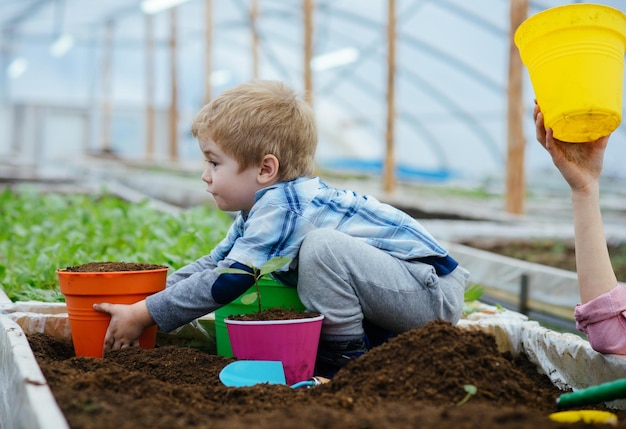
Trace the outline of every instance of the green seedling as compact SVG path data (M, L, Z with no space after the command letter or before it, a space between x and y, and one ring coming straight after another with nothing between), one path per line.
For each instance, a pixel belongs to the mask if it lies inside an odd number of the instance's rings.
M240 274L253 275L255 287L255 292L254 292L241 296L241 302L246 305L250 305L257 301L258 307L258 312L261 312L262 307L261 302L261 296L259 286L259 279L266 275L271 273L291 262L292 258L281 256L276 256L265 262L261 267L257 267L251 264L245 264L252 269L252 272L236 268L230 268L220 269L218 273Z
M476 312L478 309L478 305L475 304L482 296L484 291L483 286L479 284L474 284L464 291L464 299L463 314L466 315Z
M470 287L464 292L464 301L467 302L471 302L479 300L482 297L484 290L482 285L475 283L477 284L474 284Z
M477 391L477 387L471 384L467 384L463 386L463 388L466 393L465 397L456 404L456 406L460 406L466 403L472 396L476 395Z

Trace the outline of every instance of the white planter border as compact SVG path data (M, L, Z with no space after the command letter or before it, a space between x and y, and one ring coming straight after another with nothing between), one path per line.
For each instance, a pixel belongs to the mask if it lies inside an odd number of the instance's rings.
M62 429L69 428L67 421L59 408L34 356L24 332L19 325L4 315L0 314L0 363L0 396L1 400L0 419L0 427L8 429L13 428L44 429Z

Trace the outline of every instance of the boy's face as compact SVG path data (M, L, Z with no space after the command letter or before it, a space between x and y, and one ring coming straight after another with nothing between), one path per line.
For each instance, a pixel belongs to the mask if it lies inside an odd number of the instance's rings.
M207 184L207 190L214 198L219 208L224 211L247 211L251 209L254 203L254 194L263 187L258 182L259 167L253 166L240 172L238 162L232 157L224 153L212 139L199 140L200 148L204 155L207 164L201 179Z

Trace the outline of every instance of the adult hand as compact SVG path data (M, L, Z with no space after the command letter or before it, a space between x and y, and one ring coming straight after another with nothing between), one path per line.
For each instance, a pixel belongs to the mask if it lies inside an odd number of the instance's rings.
M539 107L535 102L534 115L537 139L552 157L553 162L569 185L573 192L582 191L597 183L603 166L604 153L609 140L609 136L602 137L592 142L578 143L572 143L564 142L554 138L552 129L546 129L544 123L544 119Z
M132 346L139 346L139 339L145 329L155 323L149 313L144 300L130 305L120 304L102 303L94 304L93 308L97 311L111 315L111 319L104 340L104 351L117 350Z

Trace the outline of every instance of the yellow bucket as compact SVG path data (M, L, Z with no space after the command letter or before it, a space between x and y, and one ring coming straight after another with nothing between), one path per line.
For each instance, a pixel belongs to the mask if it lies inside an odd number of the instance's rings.
M514 41L519 50L523 63L527 66L537 101L543 113L546 127L552 128L557 139L568 142L584 142L593 141L614 131L621 124L624 65L624 55L626 43L626 16L621 11L607 6L594 4L573 4L551 8L530 17L520 25L515 34Z

